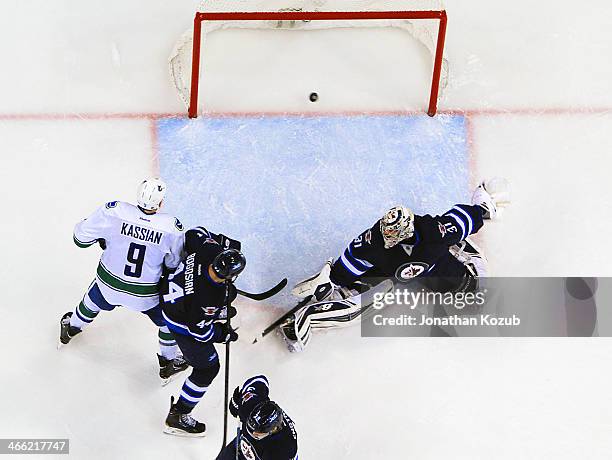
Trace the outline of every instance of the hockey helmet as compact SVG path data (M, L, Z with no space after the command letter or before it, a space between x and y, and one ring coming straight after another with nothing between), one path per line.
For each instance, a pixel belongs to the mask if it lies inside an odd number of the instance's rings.
M283 420L283 410L273 401L268 400L260 403L253 408L247 420L246 427L248 434L254 438L259 440L277 432L282 428Z
M393 247L401 241L410 238L414 235L414 214L409 208L399 205L390 209L383 217L380 221L380 230L384 240L384 245L386 249Z
M212 264L212 268L216 276L224 280L234 280L244 269L246 265L246 258L241 252L235 249L226 249L217 254L214 259Z
M166 192L166 184L161 178L148 178L143 181L138 188L137 193L137 201L139 206L143 209L149 211L157 211L160 207Z

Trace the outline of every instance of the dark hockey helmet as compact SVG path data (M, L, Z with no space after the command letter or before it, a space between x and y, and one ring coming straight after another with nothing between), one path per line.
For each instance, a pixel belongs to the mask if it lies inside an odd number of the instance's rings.
M239 251L235 249L226 249L216 255L213 261L212 266L215 275L224 280L234 280L244 269L246 264L246 260L243 254Z
M277 432L282 428L283 422L283 410L273 401L264 401L255 406L249 415L246 425L247 432L255 439L262 439Z

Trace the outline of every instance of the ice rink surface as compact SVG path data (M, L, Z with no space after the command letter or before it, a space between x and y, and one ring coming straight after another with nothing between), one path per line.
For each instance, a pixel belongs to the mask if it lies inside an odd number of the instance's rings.
M262 292L284 277L288 277L292 285L316 272L329 257L336 257L352 239L380 218L381 211L401 203L409 203L417 213L442 213L451 208L456 200L469 200L469 174L466 124L464 117L444 115L436 118L421 116L285 117L200 119L196 121L173 119L160 121L158 130L160 171L174 191L165 205L183 219L188 227L205 225L214 231L222 231L242 241L250 269L238 283L251 292ZM288 292L274 301L288 308L295 301ZM372 184L372 177L385 177L379 184ZM295 264L286 263L295 258L301 261Z
M205 58L208 83L202 99L213 115L189 122L168 78L167 58L178 36L189 27L197 1L7 1L2 3L5 71L0 75L0 178L4 186L4 224L0 228L2 310L8 352L0 374L0 437L68 437L73 459L169 458L213 459L221 443L223 382L220 376L193 414L208 424L208 437L197 440L174 438L160 433L171 395L177 393L180 381L161 389L156 374L156 329L142 316L123 310L105 314L61 352L55 350L59 316L75 306L93 276L99 251L77 249L72 242L72 226L104 202L117 199L131 201L140 178L161 171L170 183L167 209L190 224L202 224L243 238L250 265L242 281L250 289L263 289L286 273L294 280L316 268L398 199L423 212L439 212L455 201L467 201L469 186L482 176L503 175L511 180L515 200L501 222L484 227L481 238L495 275L522 276L612 275L608 237L612 196L609 187L612 111L609 19L612 6L599 0L580 10L571 2L527 2L447 1L450 83L439 105L443 115L431 120L419 114L426 103L429 55L402 31L298 34L286 37L227 31L212 34ZM270 377L272 395L297 423L301 459L609 459L612 404L609 339L361 339L358 328L316 335L305 355L288 355L275 336L253 347L249 340L291 302L287 295L272 303L240 302L241 341L233 347L232 385L258 372ZM322 97L315 107L306 97L315 89Z

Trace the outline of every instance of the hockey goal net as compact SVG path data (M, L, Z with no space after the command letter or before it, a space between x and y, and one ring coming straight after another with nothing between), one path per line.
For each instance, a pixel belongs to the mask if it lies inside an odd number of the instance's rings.
M428 49L432 57L431 88L427 113L431 116L435 115L439 96L446 86L448 79L448 63L444 56L444 47L447 17L441 0L203 0L194 17L193 28L185 32L176 44L169 59L171 79L191 118L198 117L198 93L202 78L202 55L205 48L207 34L222 29L312 30L354 28L399 28L406 31Z

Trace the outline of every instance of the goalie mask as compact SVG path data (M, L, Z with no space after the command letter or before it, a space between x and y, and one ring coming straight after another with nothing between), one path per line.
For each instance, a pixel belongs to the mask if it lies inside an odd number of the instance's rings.
M386 213L380 221L380 228L384 241L384 245L386 249L391 248L396 245L401 241L410 238L414 235L414 213L409 209L403 206L395 206Z

